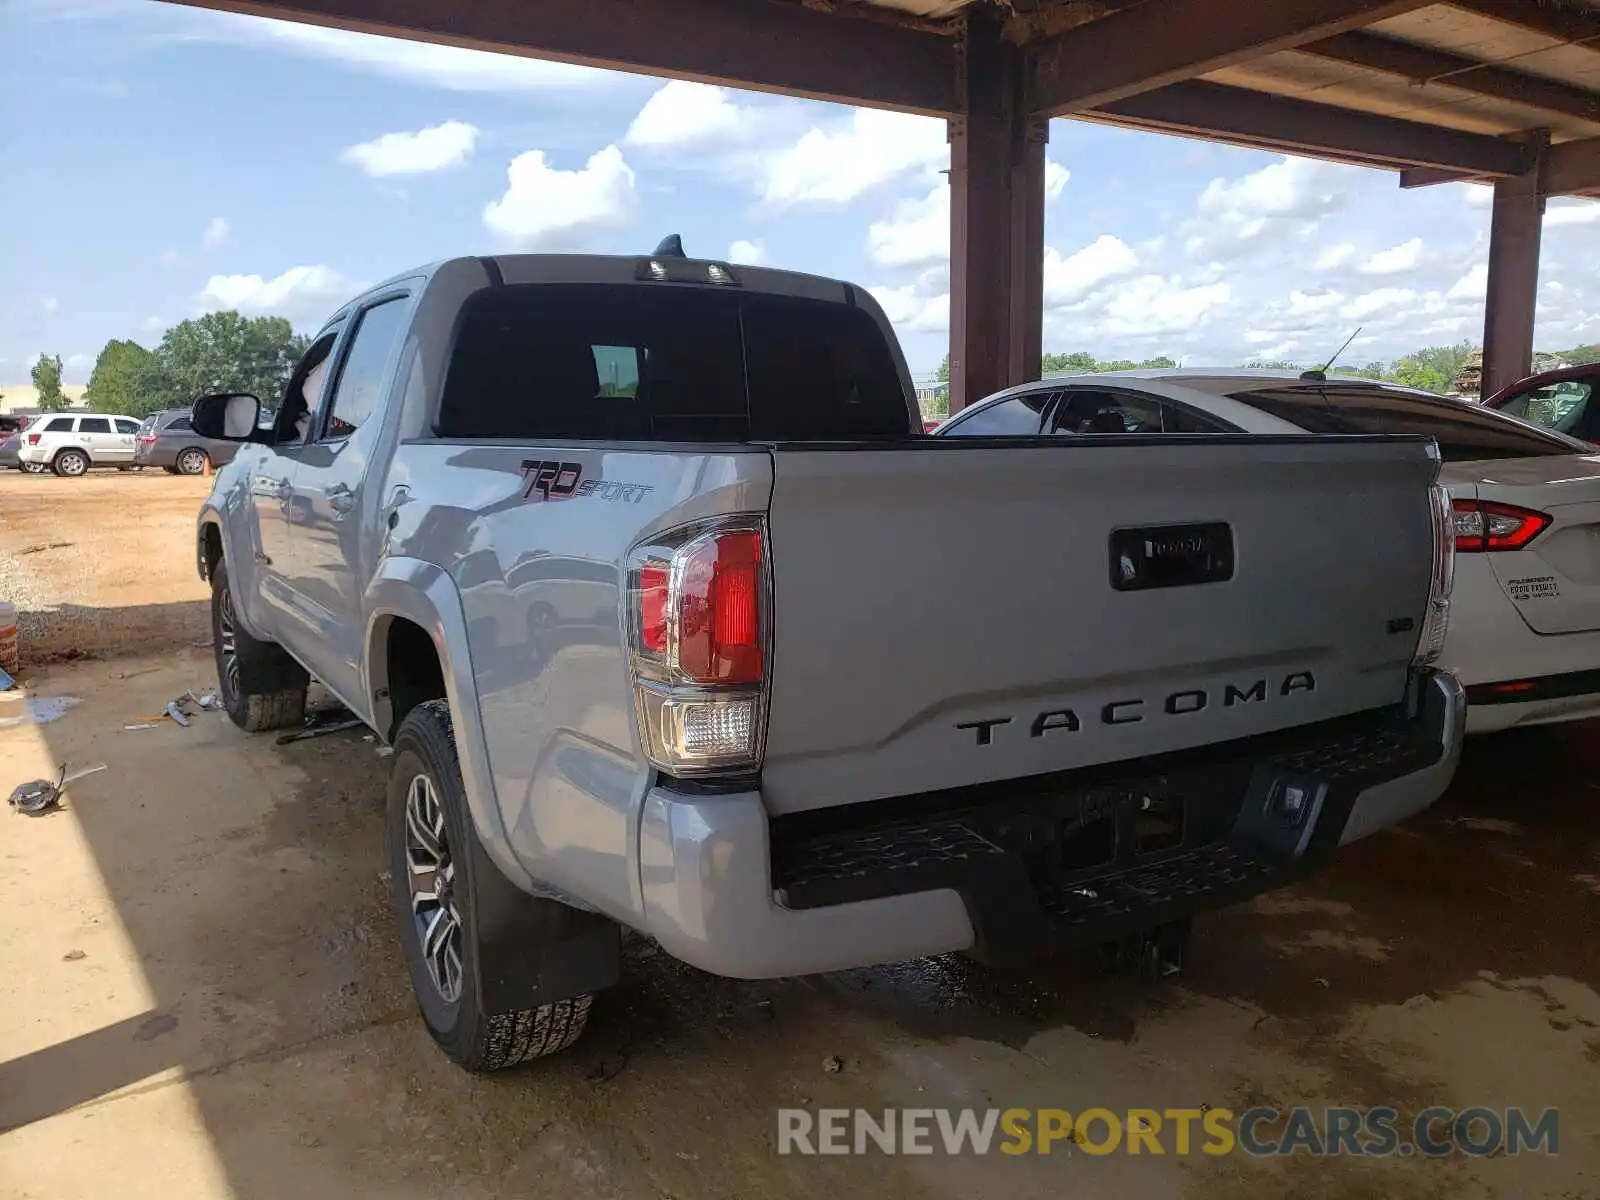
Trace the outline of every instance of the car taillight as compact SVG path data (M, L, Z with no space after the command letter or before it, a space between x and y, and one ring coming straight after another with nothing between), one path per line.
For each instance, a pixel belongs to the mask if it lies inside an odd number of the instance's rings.
M1502 503L1474 500L1454 500L1453 505L1455 545L1458 552L1478 552L1523 549L1553 522L1553 517L1542 512Z
M41 435L37 433L32 433L27 435L27 441L29 445L35 445L39 443L41 439Z
M640 731L647 757L660 769L679 776L755 769L761 761L765 730L769 565L766 559L764 521L759 517L740 517L699 524L663 534L631 553L628 570L627 625Z
M157 437L152 435L146 435L139 438L140 443L148 445L153 444L157 441Z

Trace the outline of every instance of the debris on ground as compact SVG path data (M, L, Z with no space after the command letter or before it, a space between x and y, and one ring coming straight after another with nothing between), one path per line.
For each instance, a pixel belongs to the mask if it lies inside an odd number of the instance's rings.
M34 724L45 724L55 721L80 702L77 697L69 696L51 697L23 697L24 712L20 715L0 717L0 730Z
M843 1061L838 1055L831 1055L823 1061L823 1070L827 1073L833 1074L840 1073L843 1068Z
M282 745L302 740L319 737L338 732L364 727L365 723L358 718L344 717L327 721L321 720L309 721L305 727L300 730L280 735L276 740L276 744Z
M180 700L174 700L167 704L164 711L167 717L181 726L186 727L191 723L189 717L182 707Z
M69 773L63 763L54 781L40 779L26 782L17 786L10 795L9 802L14 811L31 816L41 815L58 807L61 795L67 784L91 774L108 769L105 763L76 769Z
M224 710L224 706L220 697L212 689L198 694L192 690L188 690L180 696L169 702L161 712L123 726L123 730L140 730L160 727L163 723L172 722L187 728L195 713L192 708L207 712Z
M86 952L81 949L71 949L62 956L63 961L79 961L86 958Z

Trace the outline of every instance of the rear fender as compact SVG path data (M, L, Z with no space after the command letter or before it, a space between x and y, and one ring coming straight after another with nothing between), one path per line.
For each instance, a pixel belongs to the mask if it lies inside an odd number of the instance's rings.
M368 615L362 663L363 689L375 729L387 737L393 719L386 655L389 627L396 618L407 620L428 632L441 665L470 813L479 841L496 867L523 891L538 893L539 889L511 851L492 776L471 660L464 611L454 581L442 568L418 559L394 556L385 559L367 589L364 608Z

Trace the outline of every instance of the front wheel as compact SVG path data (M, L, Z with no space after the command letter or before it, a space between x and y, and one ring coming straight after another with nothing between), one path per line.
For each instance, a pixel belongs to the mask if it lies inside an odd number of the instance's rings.
M231 720L241 729L252 732L302 725L310 676L282 647L255 639L238 621L225 562L219 562L212 572L212 618L214 649L221 696Z
M58 476L67 477L78 477L84 475L90 466L90 460L83 451L68 449L57 454L51 466Z
M402 944L420 1012L431 1036L450 1058L468 1071L488 1073L561 1051L579 1039L587 1020L592 996L585 994L511 1012L488 1013L479 995L480 969L494 969L479 956L496 952L479 941L478 908L483 889L512 886L502 878L481 878L481 873L495 871L476 850L447 701L433 699L415 707L406 717L396 735L387 814L395 908ZM536 953L535 946L516 946L515 954ZM523 897L524 903L555 903Z

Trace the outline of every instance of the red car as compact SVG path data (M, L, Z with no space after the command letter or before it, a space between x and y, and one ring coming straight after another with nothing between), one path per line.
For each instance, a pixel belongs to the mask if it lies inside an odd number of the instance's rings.
M1543 372L1523 378L1486 399L1485 406L1586 441L1600 443L1600 403L1592 400L1600 387L1600 364L1588 364Z

